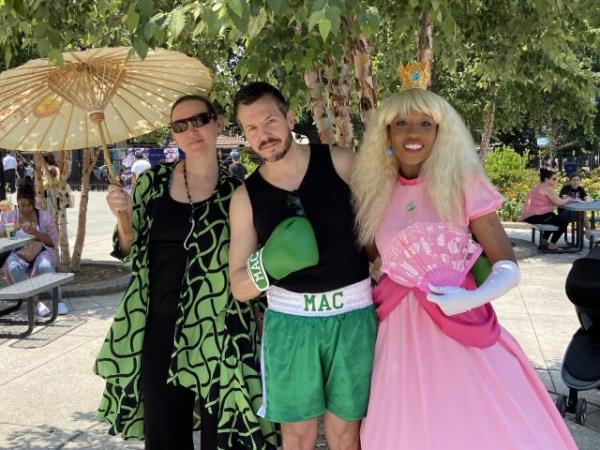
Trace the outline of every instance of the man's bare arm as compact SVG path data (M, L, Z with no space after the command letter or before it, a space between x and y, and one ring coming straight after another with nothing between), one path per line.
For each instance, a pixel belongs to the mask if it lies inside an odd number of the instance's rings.
M230 228L231 232L229 260L230 281L233 295L237 300L245 302L257 297L260 293L251 279L248 274L246 266L247 261L251 254L255 252L258 248L258 240L255 228L253 222L253 215L250 200L245 186L241 186L233 194L230 204Z
M355 154L353 150L347 148L337 147L332 147L331 150L332 160L336 171L339 176L348 184L350 180L354 167L355 158Z

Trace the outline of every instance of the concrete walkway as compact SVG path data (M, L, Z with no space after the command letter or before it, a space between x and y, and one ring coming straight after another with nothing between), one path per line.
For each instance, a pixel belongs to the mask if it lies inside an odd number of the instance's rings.
M117 295L67 299L73 310L71 315L61 317L50 327L36 327L33 335L23 340L0 340L0 449L74 449L99 450L144 448L140 442L127 442L106 435L107 425L94 418L103 385L102 380L92 374L92 365L121 297ZM582 255L549 254L536 256L520 261L523 276L522 285L494 303L502 324L517 338L551 394L568 392L560 376L561 361L568 342L579 325L572 306L564 294L564 281L573 261ZM113 222L104 206L102 193L92 193L89 240L84 250L84 256L91 259L107 259ZM567 423L580 448L592 450L600 448L600 396L598 391L582 393L589 402L587 426L582 427L573 423L573 417L567 417ZM524 230L511 232L511 236L528 239L528 232ZM73 216L69 223L77 223Z

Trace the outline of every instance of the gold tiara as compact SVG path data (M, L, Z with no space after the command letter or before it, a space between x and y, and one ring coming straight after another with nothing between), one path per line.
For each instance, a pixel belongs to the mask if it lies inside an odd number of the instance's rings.
M401 83L400 90L415 89L427 89L429 81L429 75L424 65L417 61L404 65L398 65L397 73Z

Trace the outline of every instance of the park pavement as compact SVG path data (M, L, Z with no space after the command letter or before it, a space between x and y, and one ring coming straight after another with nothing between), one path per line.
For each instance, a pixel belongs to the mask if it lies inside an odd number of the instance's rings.
M84 449L88 450L141 449L143 444L133 441L125 441L107 435L107 425L94 417L104 382L92 373L93 362L111 322L120 294L65 299L72 309L72 314L60 317L49 327L36 327L32 336L22 340L0 339L0 449L13 450L36 449ZM568 392L560 376L561 359L571 337L579 326L574 310L565 295L564 282L572 262L582 254L553 254L537 255L520 261L522 280L520 286L494 302L501 324L517 338L551 395ZM105 193L91 192L87 238L82 257L93 260L110 260L111 237L114 221L104 204ZM572 415L565 419L580 449L600 449L600 391L582 393L589 403L586 427L575 424ZM524 230L508 230L511 237L527 239L529 234ZM69 224L77 224L76 208L69 211Z

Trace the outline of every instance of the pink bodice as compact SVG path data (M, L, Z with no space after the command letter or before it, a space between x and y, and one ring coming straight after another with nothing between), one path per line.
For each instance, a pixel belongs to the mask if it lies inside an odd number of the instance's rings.
M380 254L383 254L385 248L392 238L401 230L414 223L441 222L432 204L424 182L420 178L408 180L399 176L376 234L376 244ZM465 186L463 194L464 213L460 224L454 224L463 228L467 232L471 221L486 214L496 211L502 204L503 198L485 178L478 174Z
M426 278L431 276L431 260L435 259L435 270L452 271L456 269L451 253L437 238L451 234L439 231L449 227L441 221L432 204L423 179L407 180L399 177L383 217L376 235L376 244L382 259L382 270L387 276L383 276L373 294L379 319L384 321L385 317L412 293L420 305L443 333L465 345L483 348L493 345L500 335L500 329L493 308L488 304L455 316L445 316L437 306L426 299L427 287L405 281L412 278L405 276L396 276L413 267ZM471 221L496 210L502 203L502 198L489 182L482 175L475 175L463 192L463 216L458 224L453 228L454 232L469 234L469 225ZM419 229L418 244L419 249L404 246L405 251L395 251L399 244L398 237L402 237L407 233L415 234ZM465 279L465 272L473 262L472 258L469 266L460 270L460 281L455 284L473 290L476 286L470 273ZM426 249L439 249L446 254L447 258L434 258ZM473 259L480 253L469 250ZM416 260L410 257L414 252L418 253ZM430 237L425 231L432 230ZM414 224L429 224L424 226L419 226ZM461 249L468 246L460 245ZM430 262L425 264L426 259Z

